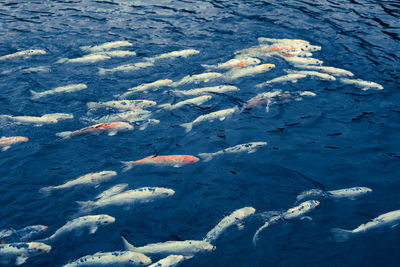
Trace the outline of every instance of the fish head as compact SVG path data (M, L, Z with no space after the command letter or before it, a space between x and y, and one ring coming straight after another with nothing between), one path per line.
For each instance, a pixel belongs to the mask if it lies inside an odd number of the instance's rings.
M372 192L372 189L367 187L357 187L356 190L361 193L367 194Z
M156 188L157 193L159 193L160 195L167 196L165 197L171 196L175 194L175 191L171 189L167 188Z
M248 65L256 65L262 63L260 62L262 61L257 58L249 58L246 60Z
M36 255L45 253L49 253L51 249L51 246L48 245L40 242L29 242L28 245L28 250L30 254L34 254Z
M261 66L262 70L269 70L275 68L275 64L263 64L258 66Z
M202 251L210 251L215 250L215 246L214 246L207 242L203 242L200 246Z
M320 201L315 200L312 200L308 201L310 205L311 208L314 208L320 205Z
M185 155L183 160L184 164L189 164L194 163L199 161L199 158L189 155Z
M98 218L98 223L102 225L106 225L111 224L115 222L115 218L111 216L107 215L100 215L99 220Z

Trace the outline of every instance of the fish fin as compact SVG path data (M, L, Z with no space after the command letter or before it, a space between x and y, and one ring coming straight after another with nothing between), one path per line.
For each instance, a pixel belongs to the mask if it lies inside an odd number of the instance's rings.
M20 265L24 263L25 263L28 258L29 257L23 256L18 256L16 259L15 265L16 263L16 265Z
M258 150L256 149L249 149L248 152L248 154L254 153Z
M98 68L98 74L100 75L104 75L110 70L108 70L104 68Z
M124 166L122 170L122 172L125 172L131 169L135 164L131 161L121 161L121 162Z
M212 65L202 64L201 65L202 67L208 69L216 69L218 68Z
M32 95L31 99L37 99L41 97L41 94L38 92L31 90L30 91Z
M88 101L87 106L89 110L95 110L101 107L102 106L98 103L94 102L89 102Z
M393 228L392 229L398 226L400 224L396 224L392 226L389 228Z
M65 132L56 133L56 136L58 136L64 139L67 139L71 137L73 132L71 131L63 131Z
M83 46L79 47L80 49L85 51L86 50L90 49L92 47L90 46Z
M269 226L269 222L266 222L263 226L258 229L254 235L252 241L254 246L256 246L257 240L258 242L258 237L261 231L267 227Z
M301 220L305 220L312 221L313 219L309 216L304 216L299 219Z
M9 149L10 148L12 147L10 146L6 146L2 148L2 151L5 151Z
M53 187L49 186L50 187L44 187L39 190L40 193L46 196L49 196L50 195L52 190L53 190Z
M243 220L239 220L236 224L237 229L240 231L244 229L244 225L242 221Z
M226 119L226 117L224 116L222 117L220 117L219 120L222 121Z
M342 229L338 228L334 228L330 230L333 236L333 240L336 242L344 242L349 239L352 233L352 231Z
M121 239L122 238L125 249L131 251L136 251L135 247L131 244L121 235Z
M180 124L181 127L185 128L185 132L190 132L192 129L193 125L191 122L189 123Z
M158 108L169 109L170 109L172 105L170 104L162 104L158 106L160 107Z
M117 134L117 131L110 131L108 134L108 136L113 136Z
M98 227L96 226L91 226L90 229L90 234L93 234L97 231Z
M209 161L213 158L213 154L211 153L199 153L198 156L202 158L204 162L208 162Z
M55 62L57 63L66 63L68 60L68 58L60 58L60 59Z
M92 201L77 201L77 203L78 203L80 207L79 208L80 212L89 212L93 210L94 206L94 202Z

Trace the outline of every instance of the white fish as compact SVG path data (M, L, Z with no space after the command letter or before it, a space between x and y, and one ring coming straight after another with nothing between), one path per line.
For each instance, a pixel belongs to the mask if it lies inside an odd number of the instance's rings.
M175 90L172 92L179 96L193 96L205 94L210 93L218 93L220 94L232 91L239 91L239 88L235 86L227 85L218 85L220 86L206 87L193 89L184 91L182 90Z
M133 71L149 67L154 65L154 63L146 61L147 62L139 62L134 64L130 64L122 65L117 67L111 68L113 69L98 68L98 71L99 75L104 75L108 73L112 73L120 71L126 72L129 71Z
M229 215L223 218L213 229L208 232L203 240L204 241L211 243L217 239L227 228L234 224L238 225L246 218L251 215L255 213L256 210L252 207L245 207L235 211Z
M183 261L189 259L193 257L193 256L172 255L171 255L167 256L167 257L160 260L148 266L151 267L172 267L176 266Z
M303 74L309 76L314 76L324 80L335 81L336 79L335 77L329 74L325 73L323 73L315 71L302 71L286 70L287 73L294 74Z
M135 109L137 110L126 111L124 112L107 115L104 116L99 118L92 118L82 117L81 120L85 122L94 123L101 123L122 122L127 122L134 123L132 122L142 121L147 119L151 116L151 112L147 110L139 109Z
M23 142L27 142L29 139L26 137L20 136L4 137L4 136L0 138L0 146L2 151L5 151L12 147L10 146Z
M66 131L58 133L56 135L62 138L67 139L71 137L72 136L85 134L87 133L98 134L102 133L107 132L109 136L113 136L115 135L120 131L124 131L133 130L134 126L126 122L112 122L110 123L101 123L97 124L77 130L73 131Z
M86 51L95 52L109 50L116 48L129 46L133 46L134 45L127 41L115 41L111 42L107 42L100 45L94 46L84 46L80 47L81 49L82 50Z
M297 68L315 70L326 73L336 76L354 76L354 74L349 71L343 69L332 67L326 66L322 66L304 65L296 65Z
M120 100L118 101L96 102L89 102L88 101L87 106L89 110L95 110L101 108L111 108L116 109L120 111L125 111L141 109L151 107L156 105L157 104L155 101L145 100Z
M246 76L254 75L257 74L265 72L275 68L275 65L273 64L262 64L260 65L252 66L244 68L237 69L233 69L225 73L225 78L230 80L240 78Z
M184 127L185 128L185 132L188 132L192 130L193 126L199 123L207 121L211 121L211 122L218 119L218 120L222 121L229 116L233 114L237 111L237 107L233 108L232 108L221 110L200 116L193 121L188 123L181 124L180 126Z
M156 119L147 119L140 122L139 130L145 130L148 126L152 126L156 125L160 123L160 121Z
M101 183L109 180L118 174L114 171L100 171L102 172L92 173L86 174L75 179L69 181L61 185L45 187L39 190L44 193L48 193L53 190L63 189L73 187L79 185L92 185L97 186Z
M130 95L136 92L145 92L151 89L157 89L157 88L170 85L173 81L169 79L162 79L164 80L159 80L149 83L145 83L129 89L127 90L129 91L119 97L125 97Z
M0 238L2 242L7 243L25 241L47 230L49 226L41 225L31 225L18 230L13 229L13 228L1 230L0 233ZM8 240L12 240L11 242Z
M340 81L345 84L354 85L358 87L362 88L363 92L364 91L371 89L382 90L385 88L383 86L377 83L370 81L366 81L359 79L355 79L341 78Z
M106 225L110 224L115 222L115 218L105 214L102 214L98 215L93 215L83 216L72 220L67 222L65 225L60 228L52 235L44 240L45 241L53 240L66 233L80 229L85 228L89 228L90 234L94 234L97 230L99 226Z
M293 65L319 65L323 64L323 61L318 59L306 57L284 57L284 59Z
M338 190L324 191L320 189L313 189L300 193L296 198L297 202L302 200L307 197L315 197L319 196L321 197L334 199L347 198L351 200L354 200L355 198L372 192L372 189L371 189L367 187L353 187L351 188L340 189Z
M260 87L259 88L264 86L269 85L272 83L276 83L289 82L296 83L298 80L299 79L307 77L307 75L301 74L289 74L281 76L280 76L268 81L256 85L256 87Z
M62 58L60 59L55 63L93 63L110 59L111 57L104 54L90 54L77 58L70 59L66 58Z
M259 59L250 57L244 57L242 58L238 58L232 59L226 62L215 65L209 65L203 64L201 65L205 68L212 69L228 69L244 67L254 65L260 64L261 62Z
M58 87L54 89L41 92L37 92L32 90L29 91L33 94L32 99L37 99L42 97L45 96L62 93L69 92L67 93L73 92L80 91L87 88L87 85L85 84L73 84L71 85L70 85Z
M186 57L201 53L197 50L193 49L183 49L185 50L174 51L162 54L154 57L148 58L145 59L151 62L153 62L160 59L173 58L182 57Z
M46 51L38 49L34 50L26 50L17 52L12 54L1 56L0 59L1 60L13 59L22 57L24 58L28 58L34 55L41 55L46 54Z
M96 201L88 201L84 202L78 201L78 203L82 212L87 212L93 210L97 208L104 207L112 205L117 205L119 206L132 204L137 203L146 203L155 200L155 199L168 197L174 195L175 191L171 189L158 187L143 187L133 190L128 190L118 194L113 195L107 198L100 199Z
M246 152L250 154L256 152L258 148L263 147L267 145L267 142L251 142L249 143L241 144L231 147L212 153L200 153L199 156L204 160L202 161L206 162L210 161L213 157L224 154L232 154Z
M204 73L192 75L188 75L184 77L180 80L171 84L171 86L175 87L186 84L193 83L208 82L222 77L224 76L220 73L214 72L206 72L208 73Z
M50 114L46 114L40 117L32 116L18 116L4 115L0 115L0 119L1 118L12 121L18 124L33 124L36 126L41 126L44 124L56 123L60 120L68 119L72 119L73 115L72 114L60 113L54 113Z
M5 267L7 263L15 259L15 264L20 265L26 262L26 260L30 257L36 256L45 253L49 253L51 249L51 246L45 244L40 242L20 242L18 243L4 244L0 244L0 263L6 264L4 265Z
M118 50L114 50L112 51L98 52L93 55L104 55L113 58L120 58L130 56L136 56L136 52L132 51Z
M171 110L179 108L185 105L200 105L207 101L211 100L213 96L209 95L204 95L202 96L201 96L186 100L179 102L173 105L169 104L165 104L159 105L159 107L164 109Z
M122 265L125 266L125 264L142 266L151 264L151 259L144 254L130 251L116 251L114 252L99 252L92 255L88 255L80 258L63 266L64 267L70 267L89 266L118 265L118 266Z
M175 254L187 256L191 256L195 254L195 253L212 251L216 248L209 243L205 241L190 240L180 241L171 241L149 244L145 246L140 247L136 247L129 243L126 239L122 237L126 250L137 252L145 254Z
M120 193L125 190L128 186L128 184L118 184L112 187L107 190L106 190L97 196L96 195L96 199L100 199L99 200L108 198L112 196Z
M397 226L400 222L400 210L396 210L381 215L375 218L371 221L367 223L363 224L352 230L346 230L338 228L331 229L333 235L334 241L339 242L343 242L353 236L361 234L374 229L386 226L393 228Z
M281 39L264 37L261 37L257 38L258 42L263 43L286 43L301 46L310 45L310 43L308 41L299 39Z
M27 68L25 67L21 67L10 69L5 70L0 73L0 74L4 75L8 75L9 74L17 71L21 71L23 73L43 72L50 72L50 67L46 66L40 66L38 67L31 67Z
M276 216L271 217L263 226L258 229L253 237L253 243L255 246L258 239L258 236L262 230L275 223L280 220L289 220L298 218L302 217L307 213L315 209L320 203L319 201L314 200L310 200L304 202L297 206L289 209L287 211L280 214Z

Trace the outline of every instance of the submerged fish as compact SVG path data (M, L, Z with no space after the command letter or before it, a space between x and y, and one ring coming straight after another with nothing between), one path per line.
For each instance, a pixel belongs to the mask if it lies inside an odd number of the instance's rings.
M212 153L200 153L199 156L204 160L202 161L206 162L210 161L213 157L224 154L232 154L239 153L243 152L252 153L256 152L258 148L263 147L267 145L267 142L251 142L249 143L241 144L231 147Z
M41 126L44 124L56 123L60 120L68 119L72 119L73 115L72 114L60 113L53 113L51 114L46 114L42 116L38 117L34 116L18 116L4 115L0 115L0 119L1 118L12 121L18 124L33 124L36 126Z
M120 96L119 97L119 98L123 98L131 95L137 92L146 92L151 89L157 89L157 88L170 85L173 81L168 79L162 79L164 80L159 80L149 83L145 83L135 87L128 89L128 92L125 93Z
M29 139L26 137L20 136L4 137L4 136L0 138L0 146L2 151L5 151L12 147L10 146L23 142L27 142Z
M210 93L219 93L221 94L226 92L235 91L239 91L239 88L235 86L227 85L218 85L220 86L207 87L199 88L188 90L182 91L184 90L176 90L172 91L177 95L182 96L193 96L205 94Z
M73 187L79 185L92 185L97 186L101 183L108 180L117 175L118 174L114 171L103 171L99 172L86 174L75 179L69 181L61 185L45 187L39 190L44 193L48 193L53 190L63 189Z
M185 105L200 105L205 102L210 100L213 97L210 95L204 95L198 97L182 101L177 103L173 105L169 104L165 104L159 105L159 107L164 109L171 110L179 108Z
M252 207L245 207L235 211L229 215L223 218L213 229L208 232L203 240L204 241L211 243L217 239L226 229L232 225L236 224L239 225L243 220L244 219L251 215L255 213L256 210Z
M45 96L61 93L70 92L74 92L82 90L87 88L87 85L85 84L73 84L66 86L58 87L54 89L41 92L37 92L32 90L29 91L33 94L32 99L37 99L42 97Z
M318 59L306 57L284 57L284 59L293 65L319 65L323 64L323 61Z
M106 190L97 196L96 195L96 199L103 200L101 199L106 199L112 196L120 193L126 189L127 186L128 188L128 184L118 184L112 187L107 190Z
M204 73L192 75L188 75L184 77L180 80L171 84L171 86L176 87L186 84L192 83L209 82L210 80L214 80L222 77L224 76L220 73L214 72L206 72L208 73Z
M148 58L145 59L151 62L153 62L160 59L173 58L182 57L186 57L201 53L197 50L193 49L183 49L185 50L174 51L162 54L154 57Z
M107 115L104 116L99 118L94 118L82 117L81 120L85 122L94 123L102 123L123 122L127 122L131 123L148 119L151 115L151 112L147 110L139 109L135 109L137 110L126 111L124 112Z
M12 229L13 228L1 230L0 233L0 238L2 243L11 243L16 242L25 241L47 230L49 226L41 225L31 225L18 230Z
M288 74L286 75L280 76L268 81L256 85L256 87L263 87L271 84L274 83L290 82L295 83L299 80L297 79L305 78L308 76L304 74Z
M83 50L86 51L95 52L109 50L116 48L128 46L132 46L134 45L127 41L114 41L112 42L107 42L100 45L94 46L85 46L79 47Z
M234 69L225 73L225 78L230 80L240 78L246 76L254 75L268 71L276 67L275 66L274 64L262 64L260 65L252 66L244 68L236 69Z
M141 109L151 107L156 105L157 104L155 101L145 100L120 100L118 101L96 102L89 102L88 101L87 106L89 110L95 110L101 108L111 108L116 109L120 111L125 111Z
M229 116L230 116L236 112L237 110L236 106L235 108L231 108L217 111L216 112L212 112L208 114L202 115L197 118L193 121L188 123L186 123L179 125L185 128L185 132L187 132L191 131L194 125L205 121L213 121L218 119L218 120L222 121Z
M315 71L299 71L287 70L288 73L295 74L303 74L309 76L314 76L319 78L325 80L335 81L336 79L335 77L326 73L323 73Z
M132 161L123 161L121 162L125 165L124 166L123 172L124 171L130 170L133 166L140 165L155 165L164 166L181 167L185 165L194 163L200 160L196 157L189 155L175 155L159 156L153 155L148 157L147 157L140 160Z
M55 134L58 136L65 139L69 138L72 136L76 135L80 135L88 133L97 134L105 132L109 132L108 133L109 136L113 136L119 132L120 131L124 131L133 130L134 126L130 125L129 123L123 122L113 122L109 123L101 123L94 125L79 130L62 132Z
M160 260L148 266L151 267L172 267L176 266L183 261L189 259L193 257L193 256L172 255L171 255L167 256L167 257Z
M203 67L209 69L230 69L244 67L260 64L261 62L259 59L250 57L245 57L241 58L238 58L232 59L226 62L218 64L219 65L210 65L202 64Z
M142 121L138 123L140 124L139 129L140 130L145 130L148 126L152 126L156 125L160 123L160 121L156 119L147 119Z
M354 236L365 233L366 232L372 230L376 228L384 227L388 226L392 228L396 227L400 222L400 210L396 210L381 215L375 218L371 221L367 223L363 224L352 230L346 230L338 228L331 229L333 235L334 241L339 242L343 242Z
M44 241L48 241L53 240L66 233L80 229L85 228L89 228L90 234L94 234L97 230L99 226L106 225L110 224L115 222L115 218L105 214L102 214L98 215L90 215L77 218L67 222L65 225L60 228L52 235L44 240Z
M325 66L304 65L303 65L298 65L295 67L305 69L315 70L326 73L336 76L354 76L354 74L349 71L342 69L333 67Z
M93 55L104 55L113 58L113 57L120 58L130 56L136 56L136 52L132 51L119 50L115 50L113 51L97 52Z
M367 187L351 187L353 188L348 188L336 190L326 191L318 189L313 189L300 193L296 198L297 202L302 200L307 197L315 197L319 196L321 197L334 199L347 198L351 200L354 200L355 198L372 192L372 189L371 189Z
M51 249L51 246L45 244L40 242L17 242L19 243L4 244L0 244L0 263L5 264L6 267L11 261L15 259L15 264L18 265L25 263L28 258L31 257L41 255L39 254L49 253Z
M17 52L12 54L6 55L0 57L0 60L5 60L18 58L22 57L24 58L28 58L34 55L41 55L46 54L46 51L38 49L34 50L26 50Z
M104 54L90 54L77 58L70 59L64 58L59 59L56 63L93 63L110 59L111 57Z
M122 65L117 67L111 68L113 69L98 68L98 71L99 75L104 75L108 73L112 73L120 71L126 72L129 71L133 71L149 67L154 65L154 63L146 61L147 62L139 62L134 64L130 64Z
M115 265L123 265L127 264L132 265L142 266L151 264L151 259L145 255L141 253L129 251L117 251L113 252L99 252L92 255L88 255L80 258L63 266L64 267L92 266Z
M377 83L369 81L365 81L360 79L355 79L341 78L340 81L345 84L354 85L361 88L364 91L371 89L382 90L384 89L383 86Z

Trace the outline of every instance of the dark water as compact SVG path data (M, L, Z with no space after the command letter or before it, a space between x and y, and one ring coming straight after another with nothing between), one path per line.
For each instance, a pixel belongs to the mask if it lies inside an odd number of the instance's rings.
M160 186L175 189L174 197L143 204L133 205L128 209L113 207L98 210L92 214L106 213L117 218L113 225L101 228L93 235L67 234L53 244L50 254L29 259L24 266L61 266L71 260L100 251L123 250L120 233L136 246L171 240L200 239L226 215L238 208L251 205L259 212L287 209L293 205L296 195L304 190L320 187L330 190L354 186L368 186L374 190L371 195L352 201L322 201L321 205L312 215L312 222L298 221L285 222L263 231L256 248L251 243L252 235L263 222L258 216L246 220L244 229L239 231L233 226L216 241L216 251L198 255L180 266L399 266L400 228L373 231L344 243L330 243L330 228L337 227L352 229L385 212L399 209L400 173L400 106L400 60L400 3L396 1L335 1L145 1L0 1L0 56L31 48L47 50L47 55L0 62L0 71L23 67L50 66L51 72L25 73L17 70L0 77L0 114L35 115L58 112L73 113L76 119L38 127L27 125L2 125L1 136L23 135L31 140L0 153L0 228L22 228L28 225L45 224L53 232L67 221L76 217L78 206L75 201L89 200L115 183L128 183L131 189L146 186ZM295 84L278 85L283 90L313 90L317 97L273 105L269 113L260 108L237 114L222 122L202 123L186 134L179 124L194 120L197 116L243 103L264 90L256 89L254 85L283 74L291 66L275 57L264 61L278 66L273 70L256 76L239 79L230 83L239 87L241 91L216 96L200 108L191 106L170 112L160 112L153 115L160 123L143 131L136 130L111 137L104 135L90 135L61 140L54 136L56 132L78 129L88 126L78 119L87 113L86 103L90 101L108 101L128 88L160 79L178 80L186 75L205 72L200 64L214 64L232 59L234 51L256 45L258 37L303 39L322 47L322 51L314 53L314 57L324 61L324 65L342 68L353 72L357 78L380 83L386 88L382 91L364 91L338 82L304 79ZM121 160L135 160L157 153L161 155L212 152L238 144L266 140L269 145L252 154L224 155L207 163L201 162L180 168L139 166L126 173L121 173ZM137 56L89 64L55 64L59 58L73 58L85 55L78 47L118 40L130 41ZM198 49L200 54L183 59L161 60L152 67L134 72L97 75L97 67L112 67L140 61L145 57L188 48ZM57 192L46 198L37 192L42 186L56 185L84 174L104 170L119 171L118 177L97 187L79 187ZM71 83L86 83L89 87L83 91L31 100L30 90L43 91ZM148 99L163 103L181 100L155 90L149 93L136 93L132 99ZM218 84L214 83L182 86L185 89Z

